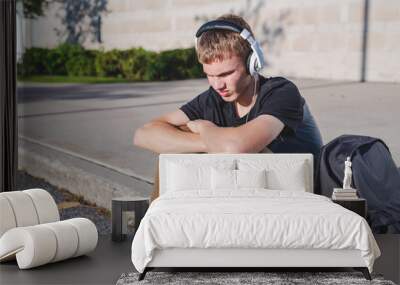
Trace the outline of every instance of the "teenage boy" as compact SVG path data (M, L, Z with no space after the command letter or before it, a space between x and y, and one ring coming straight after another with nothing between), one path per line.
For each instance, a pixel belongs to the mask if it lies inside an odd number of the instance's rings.
M312 153L316 158L322 145L321 135L313 117L304 99L295 85L287 79L280 77L265 78L257 73L265 63L260 46L255 40L250 27L241 17L234 15L224 15L201 26L196 35L196 45L197 55L209 82L210 87L177 110L154 119L136 131L134 137L134 145L159 153L252 153L263 152L286 153ZM158 192L158 172L155 181L155 192Z

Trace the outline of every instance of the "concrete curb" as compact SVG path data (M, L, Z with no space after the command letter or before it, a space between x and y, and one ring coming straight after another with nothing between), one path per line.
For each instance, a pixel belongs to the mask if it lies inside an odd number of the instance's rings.
M18 167L33 176L44 179L51 184L58 187L63 188L77 195L81 195L88 201L111 210L111 201L113 197L132 196L149 197L153 187L153 182L128 170L120 169L72 152L61 149L20 135L18 151L19 157Z

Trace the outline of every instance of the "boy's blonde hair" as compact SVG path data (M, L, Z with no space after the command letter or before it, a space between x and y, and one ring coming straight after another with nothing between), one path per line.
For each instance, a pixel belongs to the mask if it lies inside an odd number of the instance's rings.
M251 47L247 41L241 37L239 33L231 31L215 29L204 32L197 41L197 54L199 62L208 64L215 61L221 61L234 55L242 58L245 63L246 60L251 51ZM223 20L231 22L245 28L253 35L253 33L249 25L242 17L231 14L226 14L217 18L217 20Z

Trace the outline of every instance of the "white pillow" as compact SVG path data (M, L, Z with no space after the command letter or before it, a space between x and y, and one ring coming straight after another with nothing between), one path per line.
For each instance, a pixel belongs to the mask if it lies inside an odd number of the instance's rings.
M266 180L266 173L265 169L259 170L227 170L211 168L211 190L238 190L242 188L266 188L267 185Z
M266 169L267 182L267 186L266 188L275 190L306 191L309 182L307 179L307 173L309 173L306 162L304 161L291 161L287 160L265 161L260 160L252 161L242 161L238 160L238 168L241 170L262 169Z
M260 170L236 170L237 179L237 187L240 188L267 188L267 171L264 169Z
M307 185L306 181L305 168L306 166L304 162L299 163L295 163L291 165L293 167L278 169L280 168L269 170L267 175L268 183L268 188L279 190L301 191L306 192L306 185Z
M214 162L210 165L202 165L194 163L186 162L181 161L177 162L168 161L166 165L167 169L167 178L166 185L167 191L181 191L197 189L198 190L211 190L211 168L222 169L227 170L235 168L235 161L233 160L231 161L218 161Z
M211 189L214 190L222 189L229 190L235 190L236 188L236 170L218 169L212 167L211 170Z

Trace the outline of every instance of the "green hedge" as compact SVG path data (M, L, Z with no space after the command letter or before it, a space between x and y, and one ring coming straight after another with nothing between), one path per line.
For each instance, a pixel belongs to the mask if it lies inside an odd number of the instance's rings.
M42 75L94 76L123 78L134 81L167 80L171 80L204 77L201 66L197 60L195 48L169 50L158 53L144 50L143 48L134 48L127 50L117 50L103 51L87 50L78 45L63 44L54 49L38 48L30 48L26 50L17 68L19 76L24 77Z
M122 68L122 63L125 58L125 51L115 50L104 52L99 52L95 59L95 63L96 75L104 77L123 77Z
M198 64L195 49L191 48L192 49L178 49L160 52L155 58L149 68L150 77L154 78L157 80L169 80L191 78L197 78L203 76L202 68L200 64Z
M21 63L18 63L17 69L18 75L23 76L27 76L35 74L40 75L48 74L47 66L46 68L45 63L47 61L47 57L49 50L41 48L28 48L23 55Z
M156 61L158 54L154 52L147 51L142 48L135 49L131 49L126 52L125 58L122 62L122 72L125 78L132 80L157 80L151 73L151 69Z

